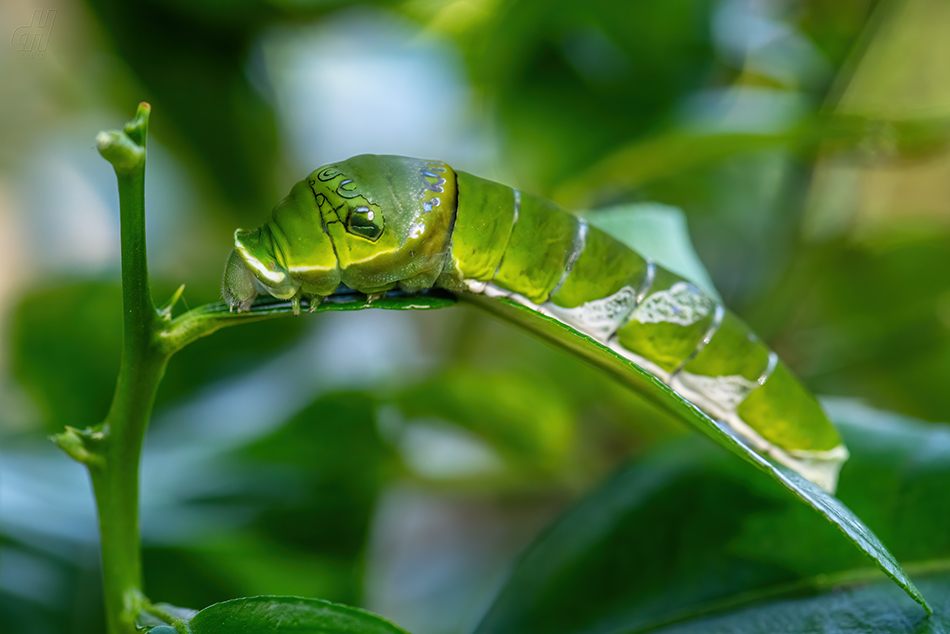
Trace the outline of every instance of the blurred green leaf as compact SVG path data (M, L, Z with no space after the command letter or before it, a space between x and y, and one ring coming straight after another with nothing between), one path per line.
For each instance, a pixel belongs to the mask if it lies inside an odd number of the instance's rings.
M49 431L61 431L65 424L81 428L100 422L107 412L115 386L121 350L122 315L121 290L117 285L90 283L55 286L37 291L24 297L13 313L11 328L11 367L13 376L27 389L38 407Z
M232 528L196 536L177 550L163 549L147 550L147 581L151 594L173 603L193 605L195 596L216 600L236 594L274 592L293 594L318 593L331 599L356 603L362 595L362 556L373 513L383 487L403 471L395 450L379 437L376 425L376 402L372 395L358 392L340 392L321 396L265 436L224 458L230 478L210 495L190 501L209 512L234 517ZM181 570L189 571L181 580Z
M858 243L833 240L803 252L787 273L759 303L749 309L749 321L757 327L783 359L797 369L815 390L869 399L877 406L892 408L927 419L943 419L950 410L950 393L942 387L950 369L950 277L939 272L950 270L950 233L901 240L894 244Z
M527 550L477 630L478 634L515 631L526 633L639 632L677 621L696 623L683 631L820 632L853 631L932 631L909 628L926 623L923 611L886 583L842 593L839 589L879 580L884 577L828 523L812 513L767 476L696 437L677 442L641 461L628 465L564 516ZM839 495L915 569L927 573L950 568L950 503L944 493L950 485L950 426L934 426L845 403L834 406L835 420L853 454L841 473ZM693 621L709 613L743 608L734 618ZM787 601L794 596L830 590L835 591L811 602ZM938 581L933 595L946 606L946 580ZM848 624L847 614L858 624L876 623L865 630ZM825 605L834 616L812 618ZM886 623L901 623L901 628L889 630Z
M459 367L399 390L392 395L392 402L409 418L435 417L457 424L481 436L511 462L512 466L551 472L563 465L574 443L574 424L569 406L550 384L540 383L522 374L487 371Z
M381 486L400 472L400 464L394 450L379 437L376 424L375 401L371 395L358 392L337 392L320 398L294 416L278 430L240 451L247 468L260 473L270 467L288 478L282 495L274 496L258 523L258 529L286 547L294 545L307 547L350 560L358 555L362 547L375 501Z
M806 136L803 132L785 131L770 133L740 133L734 132L716 133L676 130L645 139L638 139L620 147L591 166L585 166L576 176L565 180L555 193L555 197L568 205L597 203L601 199L631 192L655 180L679 176L692 169L718 163L733 156L818 141L814 132Z
M292 597L260 596L232 600L216 604L200 611L192 620L190 624L194 634L254 634L291 632L300 634L311 633L405 634L403 630L378 616L362 610L321 600Z
M345 558L339 553L326 554L331 544L322 550L303 548L296 544L283 544L271 533L264 533L252 525L248 527L230 527L174 547L146 548L144 555L147 586L151 595L172 601L186 601L191 605L201 605L225 600L246 593L315 594L341 601L356 602L360 597L362 574L360 562ZM301 513L299 518L302 522L317 513ZM240 521L239 515L235 514L236 523Z
M946 150L950 133L950 125L946 117L940 115L902 120L871 120L860 116L840 115L814 115L800 122L796 120L784 122L776 130L748 131L691 129L684 127L627 143L563 182L553 196L566 205L593 204L641 189L655 181L686 176L692 170L716 165L736 156L751 155L770 150L787 151L789 155L811 157L820 146L827 151L833 148L851 153L876 151L895 159L918 158Z
M489 377L513 376L517 384L531 384L529 394L554 394L553 400L547 401L539 410L544 410L554 403L567 409L571 427L569 452L561 462L556 474L547 474L561 484L569 482L581 490L587 489L620 461L643 450L661 440L685 431L674 415L620 382L606 378L602 370L590 364L579 363L560 346L532 335L529 331L500 322L484 312L462 302L451 311L445 311L437 316L459 333L444 354L451 364L446 372L456 371ZM495 408L486 391L473 408L481 416ZM504 437L518 436L524 432L513 429L504 431ZM455 416L446 410L445 418L454 422ZM430 392L425 399L442 400ZM462 401L452 404L453 409L462 406ZM522 453L519 461L530 456ZM538 434L550 433L539 429Z
M5 574L13 575L18 582L0 587L0 632L55 632L65 634L83 634L104 631L104 615L101 574L97 553L83 552L78 554L76 549L53 552L32 534L21 531L27 538L27 544L0 532L0 558ZM12 447L4 445L4 461L9 465ZM5 503L5 516L10 517L11 505L8 497ZM46 580L31 584L27 580Z
M502 2L487 20L475 23L458 38L472 71L474 83L490 97L505 129L507 163L516 168L524 184L541 193L586 168L618 145L662 125L682 99L705 84L716 69L727 79L732 73L717 64L709 24L716 3L709 0L690 0L682 2L617 3L611 0L596 0L582 4L563 2Z
M852 0L848 2L827 3L823 2L810 2L801 6L794 17L802 30L816 46L823 56L836 68L840 68L853 51L856 42L871 15L874 8L880 4L877 0ZM828 74L828 81L833 80L833 74Z
M202 171L213 192L225 200L236 217L251 220L273 205L273 169L261 169L262 165L273 166L277 158L277 130L272 106L254 86L244 68L252 36L275 12L258 2L250 24L222 19L222 15L197 17L196 12L184 11L174 3L149 2L129 4L112 0L86 0L100 22L104 32L144 87L155 110L152 133L196 159L191 166Z
M842 84L835 106L839 111L876 117L905 118L921 114L950 113L950 88L943 82L932 80L950 70L947 41L944 35L950 26L950 6L940 3L935 5L919 0L904 0L900 2L881 2L875 14L875 28L867 31L861 56L851 73L841 75Z

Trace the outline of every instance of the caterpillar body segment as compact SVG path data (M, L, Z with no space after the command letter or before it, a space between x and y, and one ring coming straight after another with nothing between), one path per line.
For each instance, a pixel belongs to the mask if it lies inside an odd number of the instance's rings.
M268 223L255 231L237 231L222 290L232 309L246 310L259 292L282 298L331 295L343 286L372 296L397 287L412 292L436 286L453 292L508 298L557 319L611 348L660 379L706 413L729 424L747 443L832 492L848 452L815 399L740 319L688 281L645 258L616 239L547 200L462 172L440 162L389 156L363 155L319 168L292 188L290 195L276 206Z

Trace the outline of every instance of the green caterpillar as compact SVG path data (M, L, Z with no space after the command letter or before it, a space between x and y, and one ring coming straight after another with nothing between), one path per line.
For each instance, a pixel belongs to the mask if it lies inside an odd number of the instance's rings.
M223 296L233 310L246 311L260 292L292 301L298 313L303 294L318 300L345 287L374 296L396 288L412 293L435 287L458 293L510 298L558 320L608 346L657 377L709 415L724 421L755 449L792 468L829 491L835 490L839 468L849 454L819 405L779 359L736 316L681 277L653 263L609 235L546 200L454 169L442 162L394 156L361 155L319 168L292 188L291 193L275 207L270 220L256 231L238 230L224 275Z

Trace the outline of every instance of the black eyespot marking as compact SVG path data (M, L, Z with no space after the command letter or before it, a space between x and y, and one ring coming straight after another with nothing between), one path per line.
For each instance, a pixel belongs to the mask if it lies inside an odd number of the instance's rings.
M381 213L380 215L367 206L359 206L350 211L346 220L346 231L369 240L373 242L377 241L382 234L383 230Z

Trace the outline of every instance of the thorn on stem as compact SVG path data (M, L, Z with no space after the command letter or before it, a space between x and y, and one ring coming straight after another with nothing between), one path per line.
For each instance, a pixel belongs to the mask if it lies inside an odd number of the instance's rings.
M173 308L175 306L182 296L185 288L185 284L181 284L162 308L158 311L162 318L167 321L170 321Z

